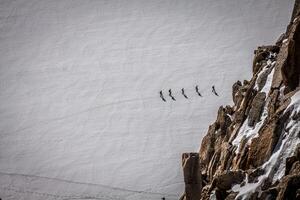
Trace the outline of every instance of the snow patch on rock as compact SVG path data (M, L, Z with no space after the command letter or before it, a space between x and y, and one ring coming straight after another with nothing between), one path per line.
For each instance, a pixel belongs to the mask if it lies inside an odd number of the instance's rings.
M265 180L269 178L271 179L273 183L278 180L284 176L286 166L285 165L285 160L289 157L293 155L298 144L300 144L300 138L297 136L300 131L300 124L299 120L292 120L292 116L299 113L300 109L300 91L292 97L292 101L290 106L293 106L293 111L291 115L288 123L286 129L283 129L284 133L282 133L278 143L274 150L274 152L268 161L261 166L262 169L264 169L265 173L259 177L257 183L248 183L248 180L246 178L246 184L242 186L240 185L236 185L232 188L234 192L238 192L236 199L239 198L245 199L251 194L258 190Z
M240 144L243 138L245 138L247 139L249 144L250 144L252 139L256 137L258 137L258 131L259 131L268 115L268 103L270 102L267 102L264 107L261 118L261 121L257 123L254 127L250 127L248 124L248 116L247 118L244 122L239 131L236 137L233 141L232 144L236 146L237 146L236 151L236 153L238 153ZM273 80L274 68L276 61L272 62L269 60L267 61L270 61L267 66L265 66L263 70L262 69L258 76L263 73L271 67L273 67L273 68L270 74L268 75L267 80L264 86L261 90L261 92L266 92L264 93L268 94L271 88L272 80ZM258 85L257 82L254 88L258 90Z

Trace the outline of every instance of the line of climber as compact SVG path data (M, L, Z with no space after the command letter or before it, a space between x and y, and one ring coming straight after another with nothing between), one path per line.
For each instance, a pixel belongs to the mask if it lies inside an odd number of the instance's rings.
M173 94L171 89L169 89L168 92L168 96L174 101L176 101L176 99ZM199 90L199 88L197 84L195 87L195 90L197 94L199 97L203 97ZM181 89L181 94L182 94L184 98L189 99L189 97L187 96L184 88ZM166 98L165 98L163 93L162 90L158 93L160 94L160 99L161 97L162 101L166 102ZM219 95L216 91L214 84L212 87L212 91L211 91L214 95L219 96Z

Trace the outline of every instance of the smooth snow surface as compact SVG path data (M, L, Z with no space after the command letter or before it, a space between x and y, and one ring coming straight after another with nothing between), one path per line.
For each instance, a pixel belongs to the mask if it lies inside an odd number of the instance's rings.
M81 0L0 0L0 149L0 199L113 199L160 199L163 195L168 199L177 199L183 190L183 182L181 168L181 153L198 150L201 138L205 133L209 124L215 119L218 107L223 104L231 103L231 85L237 80L250 79L253 50L259 45L273 43L284 30L289 19L293 4L293 0L191 0L187 1L165 0ZM172 101L166 93L171 88L177 101ZM216 87L219 97L211 93L212 84ZM199 97L194 90L197 84L203 97ZM158 95L161 89L167 102L163 102ZM180 88L185 88L186 99L181 95Z

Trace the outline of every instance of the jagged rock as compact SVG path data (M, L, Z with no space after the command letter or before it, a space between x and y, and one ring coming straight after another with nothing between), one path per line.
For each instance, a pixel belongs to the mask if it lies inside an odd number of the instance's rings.
M294 20L289 28L288 33L289 31L288 36L286 44L283 45L283 50L285 54L284 61L283 65L281 69L284 84L291 90L293 90L297 87L299 86L300 64L300 27L299 25L300 21L298 20Z
M220 163L221 151L221 149L217 149L214 154L210 161L208 166L207 175L209 180L212 180L218 167Z
M208 200L210 195L208 194L212 193L213 190L215 194L217 200L221 200L226 199L230 192L227 191L230 190L232 186L236 184L240 184L245 178L245 174L244 172L240 170L236 171L226 170L228 171L224 171L222 174L216 175L211 184L202 190L202 195L201 200ZM231 198L235 195L233 194L232 193L230 198L229 196L229 200Z
M217 127L216 128L221 130L221 134L223 135L226 134L226 131L230 124L231 124L231 120L227 113L226 114L226 109L221 106L218 111L218 114L216 122L215 122Z
M211 189L211 185L207 185L204 187L203 188L201 192L201 200L209 200L210 198Z
M289 200L294 200L298 199L299 195L300 183L300 163L298 160L293 166L291 170L290 175L285 176L281 181L278 186L277 189L279 192L276 200L288 199Z
M242 86L241 82L239 81L237 81L237 82L233 84L232 89L232 97L233 101L235 104L236 105L241 101L242 97L241 93L238 93L238 92Z
M300 161L296 161L293 165L289 173L291 175L300 175ZM299 186L300 188L300 185Z
M261 130L259 132L259 137L255 138L253 138L249 149L249 154L248 158L247 163L248 168L254 168L258 167L268 160L274 148L274 147L278 140L278 136L275 131L275 130L277 126L277 118L273 118L272 120L268 122L268 126L263 126Z
M199 165L199 154L197 153L184 153L182 156L182 164L184 177L185 187L185 193L183 198L181 199L186 200L199 200L201 195L202 185L202 180L201 173Z
M266 199L270 200L277 199L300 199L300 146L295 150L295 146L291 146L296 153L282 162L286 162L284 176L273 184L273 178L277 165L273 166L271 173L263 179L259 179L262 175L266 175L268 168L264 165L278 149L281 144L283 138L288 136L283 134L288 133L293 126L287 126L288 122L300 121L300 112L292 112L295 106L290 106L291 98L300 88L299 84L300 80L300 0L296 0L293 16L285 34L278 40L275 46L261 46L255 52L255 57L253 63L253 76L250 81L236 82L232 88L233 106L220 107L218 111L217 120L209 127L207 135L203 138L198 157L193 157L189 154L183 156L183 165L186 188L181 200L207 200L211 198L219 200L229 200L236 199L237 193L232 192L232 185L237 184L243 185L259 183L258 187L246 196L246 200ZM266 83L267 78L274 69L270 91L262 90ZM267 60L275 61L276 65L271 65ZM247 173L248 183L245 179ZM236 143L237 135L239 144ZM245 124L247 119L249 124Z
M247 111L249 107L249 103L251 103L256 93L256 89L255 91L253 88L255 84L255 79L249 83L249 85L245 85L238 91L241 92L243 97L241 101L238 105L236 105L237 108L235 113L234 116L234 120L233 120L236 124L240 124L241 123L245 120L245 116L247 115Z
M276 200L276 198L278 195L278 190L277 192L276 188L271 188L267 190L262 193L261 196L262 199L272 200Z
M277 38L276 44L277 46L281 46L282 42L285 38L286 36L284 32L283 35L282 33L278 39Z
M229 165L231 164L231 160L232 160L231 158L233 154L232 149L232 145L228 144L230 143L225 142L223 144L222 142L221 149L221 154L220 159L221 163L219 168L221 171L226 170L227 170Z
M225 199L226 200L235 200L236 197L238 193L234 192L232 192L229 194L228 195Z
M256 123L260 121L261 113L262 115L263 108L265 104L266 94L263 92L259 92L254 98L252 102L250 111L249 112L248 124L249 126L253 127L257 124Z
M297 156L293 156L286 159L286 164L285 175L288 175L292 168L294 163L298 160L296 157Z
M245 137L243 137L239 146L239 148L237 148L237 152L238 152L233 159L231 166L232 169L236 170L240 169L241 165L245 163L245 158L246 156L246 160L247 162L247 158L249 153L247 145L247 138Z
M294 170L293 168L295 163L300 161L300 145L298 145L297 149L294 155L288 158L287 157L286 164L285 175L287 175Z
M209 127L208 133L202 140L202 142L199 154L201 162L201 165L205 166L203 167L202 168L202 173L206 173L206 168L208 165L214 153L214 146L216 138L215 131L215 126L214 124Z
M277 45L269 45L265 46L261 46L261 48L262 48L270 54L271 53L279 53L280 49L281 48Z
M232 107L228 105L226 106L225 107L225 113L229 114L227 115L232 115L233 113L234 112Z
M295 0L295 4L293 10L291 20L292 21L299 15L300 9L300 1L299 0Z
M271 45L267 46L262 46L258 47L258 49L254 51L255 57L254 55L253 65L252 70L253 68L253 74L255 74L259 72L266 63L264 63L264 62L270 54L271 53L278 53L280 48L276 45L273 46Z
M244 80L243 83L243 85L249 85L251 83L247 80Z
M300 46L300 41L297 36L297 38L294 39L296 40L290 40L288 44L288 56L286 65L287 67L282 68L283 80L284 84L290 89L292 90L299 86L299 83L298 76L300 72L298 68L299 68L300 60L299 60L294 57L298 57L299 55L297 56L299 49L300 50L298 46ZM300 34L299 31L300 30L297 30L297 34Z
M287 42L284 42L281 47L280 50L279 55L278 53L277 60L275 66L275 70L272 83L272 87L277 88L279 88L284 80L282 80L287 78L285 76L284 78L283 71L284 69L282 68L286 68L287 64L288 55L289 53L289 49L287 43ZM288 39L284 39L286 40L288 41ZM287 93L288 91L284 92ZM287 83L286 84L287 86Z
M224 190L219 190L217 187L215 190L215 195L217 200L221 200L225 199L228 195L228 192Z
M245 114L244 110L240 109L241 110L236 111L234 115L235 123L237 124L241 124L243 122Z
M248 178L248 182L250 183L254 183L258 181L258 177L264 174L265 172L263 169L259 168L256 169L249 173Z
M261 61L265 60L267 58L268 54L264 49L261 49L260 46L255 52L254 51L255 55L253 63L253 73L255 74L261 69L262 65Z
M234 97L233 100L235 103L235 107L245 107L246 103L247 104L248 97L251 93L253 91L248 89L253 87L251 86L255 83L252 82L239 86L240 82L237 82L236 85L233 86L233 89L237 91L235 92L233 92Z
M277 110L280 106L280 104L282 104L281 100L279 99L280 97L280 90L278 89L273 89L269 95L268 111L268 115L270 116L274 115Z
M245 173L243 171L239 170L237 171L224 171L223 174L220 175L215 178L215 186L220 190L225 191L231 189L231 188L233 185L242 183L245 177Z

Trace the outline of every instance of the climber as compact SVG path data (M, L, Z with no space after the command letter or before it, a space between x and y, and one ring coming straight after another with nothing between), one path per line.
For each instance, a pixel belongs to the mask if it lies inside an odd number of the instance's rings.
M169 95L172 99L173 101L177 101L176 100L172 94L172 92L170 88L169 91Z
M196 85L195 89L197 94L201 97L202 97L201 93L199 91L198 85Z
M213 84L212 88L212 92L217 96L219 96L215 89L215 86Z
M187 99L188 99L188 98L185 93L184 88L182 88L181 91L183 96Z
M163 200L166 200L166 198L164 197L160 198Z
M160 93L160 97L165 103L166 101L166 100L163 95L162 91L158 92Z

